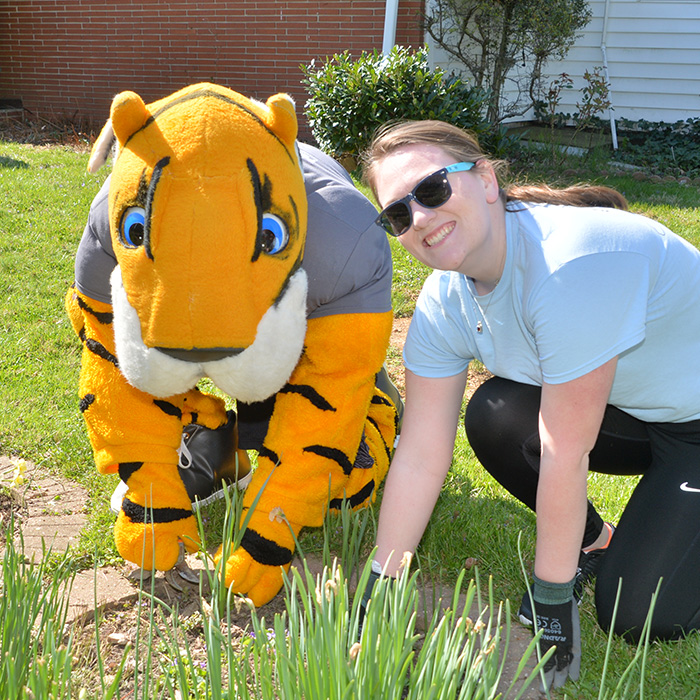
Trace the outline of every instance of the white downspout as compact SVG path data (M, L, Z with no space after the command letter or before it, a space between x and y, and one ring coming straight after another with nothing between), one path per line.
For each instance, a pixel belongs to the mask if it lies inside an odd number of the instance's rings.
M607 37L607 30L609 11L610 0L605 0L605 10L602 33L601 45L601 49L603 61L604 76L607 84L610 85L606 47ZM613 149L617 150L618 146L614 109L611 103L609 110L609 115L611 131Z
M391 51L395 43L396 30L399 0L386 0L385 17L382 53L387 56Z

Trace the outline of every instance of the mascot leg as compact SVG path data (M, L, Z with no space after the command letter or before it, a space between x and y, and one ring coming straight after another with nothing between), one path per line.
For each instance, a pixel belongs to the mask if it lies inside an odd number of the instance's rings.
M389 377L384 366L377 375L376 384L365 423L363 437L345 489L345 498L353 509L364 507L375 500L377 488L386 476L400 428L403 411L403 402L398 390ZM332 499L329 505L331 509L340 509L343 498Z

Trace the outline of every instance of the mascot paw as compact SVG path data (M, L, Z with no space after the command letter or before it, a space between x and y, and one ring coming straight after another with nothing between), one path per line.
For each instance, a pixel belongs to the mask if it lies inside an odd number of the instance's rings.
M200 543L196 520L193 515L168 522L154 523L134 520L134 514L122 510L118 515L114 530L115 542L121 557L147 570L169 571L177 564L180 553L180 543L183 543L186 549L191 552L197 551Z
M283 584L283 572L288 570L290 565L267 565L256 562L249 553L241 547L236 550L228 559L225 564L225 582L232 592L245 595L257 606L265 605L279 592ZM221 550L216 554L215 561L219 563L221 556Z
M224 402L221 398L194 389L176 398L172 397L168 401L175 403L181 411L183 425L194 423L214 430L226 424L228 418Z

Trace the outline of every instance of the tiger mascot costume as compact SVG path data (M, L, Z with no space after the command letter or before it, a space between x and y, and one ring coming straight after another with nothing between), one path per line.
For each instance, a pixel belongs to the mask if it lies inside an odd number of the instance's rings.
M115 541L122 557L147 569L170 570L176 563L182 545L195 552L200 542L191 502L177 468L183 428L195 424L214 431L228 422L224 401L196 386L204 376L239 403L272 402L269 421L243 506L245 514L259 495L241 545L225 562L226 585L261 606L277 594L294 555L294 538L303 526L321 526L326 510L348 499L354 508L370 502L387 471L397 429L397 405L374 382L384 361L392 323L392 312L307 315L307 273L304 267L307 219L307 195L300 160L294 104L286 94L273 95L264 104L217 85L197 83L147 106L135 92L123 92L114 98L107 127L116 138L115 160L107 187L110 244L114 258L109 276L112 297L102 298L75 283L66 296L67 312L83 346L79 389L80 407L100 473L118 473L127 488L115 526Z

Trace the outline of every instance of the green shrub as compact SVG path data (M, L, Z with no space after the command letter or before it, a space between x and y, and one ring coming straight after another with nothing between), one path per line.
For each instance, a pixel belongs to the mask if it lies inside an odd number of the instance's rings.
M620 148L615 155L617 160L638 165L659 173L696 176L700 174L700 119L692 118L674 123L640 121L635 122L621 118L618 123Z
M305 107L305 112L315 138L322 150L337 158L348 155L357 156L367 147L377 127L389 121L400 119L436 119L446 121L472 131L483 141L490 144L503 138L484 121L485 93L439 68L431 69L428 62L428 49L424 48L412 53L406 48L394 47L389 55L383 55L379 52L363 53L356 60L347 52L329 57L319 69L313 60L308 66L301 66L305 76L303 81L310 95Z

